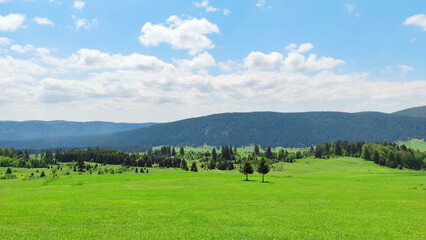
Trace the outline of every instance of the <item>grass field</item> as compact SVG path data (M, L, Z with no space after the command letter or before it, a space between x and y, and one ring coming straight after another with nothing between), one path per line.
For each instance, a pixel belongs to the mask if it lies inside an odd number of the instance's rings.
M424 139L411 139L413 140L404 141L400 141L396 143L399 145L403 145L403 144L410 148L414 148L412 149L423 151L423 152L426 151L426 141L425 143Z
M14 169L19 179L0 180L0 239L133 239L137 238L154 239L326 239L426 239L426 175L425 171L397 170L384 167L356 158L334 159L302 159L293 164L281 163L274 167L275 171L265 176L266 183L261 183L260 175L252 175L249 182L243 181L244 176L238 172L206 171L195 173L172 169L151 169L149 174L130 173L101 175L96 174L79 176L74 172L67 176L59 172L60 178L49 182L45 177L26 180L21 179L36 170ZM5 168L0 168L4 175Z

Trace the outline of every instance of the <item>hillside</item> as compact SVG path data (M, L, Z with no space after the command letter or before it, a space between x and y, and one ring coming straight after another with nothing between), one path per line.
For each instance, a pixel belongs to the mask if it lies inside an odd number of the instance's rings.
M0 141L0 146L35 149L97 146L120 149L128 151L138 151L150 146L167 145L182 146L200 146L204 144L218 146L231 144L237 146L259 144L264 147L268 145L274 146L297 147L308 146L338 140L359 141L394 141L415 138L422 139L426 138L426 119L373 112L353 113L329 112L287 113L267 112L253 112L251 113L227 113L189 119L168 123L158 124L148 127L117 133L68 138L44 139L21 141Z
M402 116L406 116L417 117L426 118L426 105L424 106L410 108L403 110L392 113L392 114Z
M21 122L15 121L0 121L0 140L23 140L45 138L54 138L66 136L79 136L99 134L119 132L153 125L155 123L122 123L102 122L98 121L94 122L81 122L59 121L25 121Z

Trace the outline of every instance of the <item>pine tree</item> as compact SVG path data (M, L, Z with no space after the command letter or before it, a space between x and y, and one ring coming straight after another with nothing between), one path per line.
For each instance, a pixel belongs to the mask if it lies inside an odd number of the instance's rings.
M172 148L172 153L171 154L172 156L176 156L176 154L175 147Z
M379 154L377 150L374 150L373 154L372 159L376 164L378 164L380 160L380 158Z
M187 171L188 171L188 168L187 163L185 159L183 159L181 165L181 169Z
M182 146L180 149L180 155L183 156L184 156L184 148Z
M362 155L361 157L366 160L371 160L368 146L366 145L365 145L363 150Z
M262 174L262 182L264 182L264 175L268 173L270 170L270 166L266 164L266 160L262 157L262 158L257 167L257 172L261 174Z
M213 148L212 153L212 157L213 161L216 161L217 159L217 155L216 150L217 149Z
M322 149L320 145L317 145L315 149L315 155L314 153L315 158L321 158L322 156Z
M44 171L42 171L40 177L45 177L45 175Z
M138 173L138 168L136 166L135 171L135 173Z
M242 173L246 175L246 181L248 181L248 174L253 174L254 170L252 165L247 161L244 161L241 166L239 170Z
M5 175L6 174L12 174L12 172L11 168L7 168Z
M191 166L191 171L196 172L198 172L197 166L195 162L193 162Z
M268 146L266 151L265 154L266 158L271 159L272 157L272 151L270 146Z
M77 164L80 172L83 172L85 168L84 160L80 157L80 154L77 159Z
M254 153L255 155L259 155L260 151L259 147L260 146L256 145L254 147Z

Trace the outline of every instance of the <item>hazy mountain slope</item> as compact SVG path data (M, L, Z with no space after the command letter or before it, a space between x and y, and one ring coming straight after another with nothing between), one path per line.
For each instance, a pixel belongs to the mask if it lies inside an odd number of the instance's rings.
M426 138L426 119L372 112L354 113L327 112L287 113L265 112L255 112L251 113L227 113L189 119L168 123L158 124L148 127L117 133L92 136L68 138L60 138L53 140L48 140L4 142L0 141L0 146L14 146L18 148L36 148L101 146L126 150L141 149L147 146L155 146L164 144L178 146L182 145L197 146L205 144L218 146L230 144L238 146L254 144L277 146L307 146L340 139L352 141L357 140L368 141L389 141L404 140L410 138Z
M109 133L124 131L153 125L153 123L125 123L99 122L81 122L59 121L26 121L22 122L12 121L0 121L0 140L23 140L54 137L71 136L78 136Z
M403 110L392 113L392 114L401 116L405 116L418 117L426 118L426 105L424 106L410 108Z

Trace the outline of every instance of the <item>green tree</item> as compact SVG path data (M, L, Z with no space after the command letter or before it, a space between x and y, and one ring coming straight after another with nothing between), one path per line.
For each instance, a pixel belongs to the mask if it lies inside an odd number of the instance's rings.
M212 160L215 161L217 160L217 153L215 147L214 147L212 151Z
M11 168L7 168L6 173L7 174L12 174L12 172Z
M195 162L192 162L191 169L191 171L196 172L198 172L197 166Z
M377 150L374 150L373 154L372 159L374 162L374 163L378 164L380 160L380 156Z
M181 165L181 169L187 171L188 171L188 167L187 163L185 159L183 159Z
M362 155L361 157L366 160L371 160L369 149L369 148L366 144L363 149Z
M83 172L85 168L85 166L83 158L79 155L77 159L77 165L80 172Z
M40 177L45 177L45 174L43 170L40 175Z
M254 153L255 155L259 155L260 151L259 147L260 146L256 145L254 147Z
M138 173L138 168L136 166L135 171L135 173Z
M271 159L272 157L272 151L270 146L268 146L266 151L265 154L266 158Z
M262 174L262 182L264 182L264 175L268 173L270 171L270 167L267 163L266 165L266 160L262 157L260 162L259 163L257 167L257 172L261 174Z
M172 148L172 153L171 154L172 156L176 156L176 154L175 147Z
M320 145L317 145L315 149L315 155L314 153L315 158L321 158L322 156L322 149Z
M180 155L183 156L184 156L184 150L183 145L180 149Z
M239 170L239 171L245 175L246 175L246 181L248 181L248 174L253 174L254 170L252 165L248 161L244 161L241 166Z

